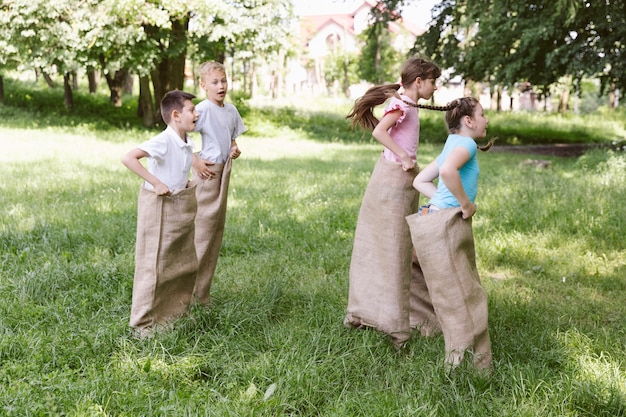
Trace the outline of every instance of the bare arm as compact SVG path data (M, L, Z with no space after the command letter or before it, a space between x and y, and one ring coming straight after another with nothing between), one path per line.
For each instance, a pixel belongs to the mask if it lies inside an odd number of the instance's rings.
M238 147L236 140L232 140L231 143L230 153L230 157L233 159L235 159L239 157L241 153L240 149Z
M403 113L399 110L395 110L384 115L373 131L372 134L381 144L398 156L401 160L403 169L407 171L414 169L416 165L409 155L397 144L393 140L387 131L396 123Z
M468 150L461 147L457 147L451 151L440 169L440 175L441 179L460 204L462 213L464 219L470 218L475 213L476 209L475 205L469 199L463 187L459 173L459 169L471 158Z
M439 170L438 166L437 161L433 161L422 170L416 177L413 182L413 187L423 195L430 198L436 193L437 188L433 181L439 176Z
M155 176L148 171L140 162L140 159L150 156L148 153L138 148L135 148L123 156L121 160L124 165L137 175L153 186L157 195L166 195L170 194L170 189Z
M202 159L194 153L192 160L192 166L193 170L197 173L200 178L205 179L212 178L216 175L214 171L210 170L210 166L215 164L212 162L207 161L209 160Z

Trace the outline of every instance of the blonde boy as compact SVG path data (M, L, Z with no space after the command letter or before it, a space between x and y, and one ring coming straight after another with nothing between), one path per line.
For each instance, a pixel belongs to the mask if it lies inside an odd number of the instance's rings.
M195 130L201 133L202 141L201 151L193 159L193 177L198 183L196 192L198 207L195 223L195 243L199 266L194 292L198 304L210 304L210 290L218 259L223 237L226 216L227 198L232 163L232 159L238 158L241 153L235 139L246 130L240 115L235 106L224 102L228 89L228 81L224 64L210 61L200 65L200 84L208 97L197 105L199 117Z

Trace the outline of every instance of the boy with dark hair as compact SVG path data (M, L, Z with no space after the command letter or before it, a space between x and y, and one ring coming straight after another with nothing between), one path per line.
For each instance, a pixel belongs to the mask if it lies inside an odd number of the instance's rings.
M164 131L130 151L122 157L122 163L145 181L139 191L137 227L136 260L130 320L130 325L139 337L149 336L160 326L166 326L175 318L187 312L193 292L198 265L194 246L194 224L197 207L194 184L188 180L193 156L193 145L186 134L194 130L198 115L192 100L196 96L179 90L174 90L167 93L161 101L161 113L167 127ZM139 161L147 157L147 170Z

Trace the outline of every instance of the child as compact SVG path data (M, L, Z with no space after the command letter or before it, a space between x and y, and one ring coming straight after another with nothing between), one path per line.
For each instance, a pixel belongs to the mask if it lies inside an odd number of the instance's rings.
M423 334L427 335L439 329L417 261L413 257L410 233L405 217L417 211L419 194L411 185L417 173L416 156L419 139L419 128L418 107L440 110L440 108L416 104L419 99L430 99L436 90L436 80L442 73L435 64L419 58L412 58L403 64L400 84L387 84L370 88L355 104L348 116L354 124L373 130L373 136L385 147L373 171L362 202L356 228L350 270L349 294L347 312L344 323L348 327L371 327L390 335L395 345L401 347L408 341L412 328L420 327ZM373 115L373 108L391 98L380 121ZM397 94L401 86L404 90L402 94Z
M177 90L166 93L161 102L161 114L168 128L123 156L122 163L145 181L139 193L137 226L136 261L130 321L138 336L148 336L159 326L165 326L173 319L185 313L190 303L197 270L197 262L194 245L194 220L197 206L195 194L195 186L189 183L189 176L193 154L193 145L186 134L193 131L198 117L192 100L196 96ZM139 161L143 158L148 158L147 170Z
M194 291L196 300L199 304L210 304L210 290L222 242L226 217L227 197L232 163L232 159L238 158L241 153L235 139L246 130L240 115L234 105L223 102L229 87L224 65L216 62L206 62L200 66L200 83L208 97L197 105L199 119L195 130L202 134L202 147L198 156L194 156L193 165L193 177L198 183L196 192L198 205L195 223L195 242L199 267Z
M429 198L429 205L421 207L419 212L407 217L413 243L422 268L430 297L443 332L445 344L445 364L451 368L460 364L468 351L473 354L473 364L479 369L491 368L492 358L487 322L488 318L487 299L477 271L471 219L476 210L474 202L476 196L479 172L476 139L485 137L488 121L479 102L471 96L453 101L449 106L453 107L446 112L446 122L450 133L440 155L421 172L414 179L414 188ZM492 146L493 140L486 146L477 149L487 150ZM439 177L438 186L432 182Z

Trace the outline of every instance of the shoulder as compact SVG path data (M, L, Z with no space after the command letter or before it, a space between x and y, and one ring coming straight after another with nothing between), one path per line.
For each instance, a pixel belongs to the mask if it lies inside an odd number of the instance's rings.
M205 99L196 104L196 111L199 113L204 113L209 107L211 103L208 99Z
M476 155L477 147L476 142L471 137L455 134L451 134L448 138L452 147L457 148L455 147L460 147L465 149L469 152L470 156Z
M398 118L397 123L401 123L404 119L406 114L412 109L416 111L417 109L409 104L398 98L393 96L387 105L384 111L384 116L391 113L397 113Z
M228 112L229 113L231 113L239 115L239 113L235 105L234 105L230 103L224 103L224 110Z
M388 101L387 109L398 109L404 111L408 109L416 109L416 107L409 105L412 101L411 99L405 96L400 96L400 98L395 96L392 96L389 102Z

